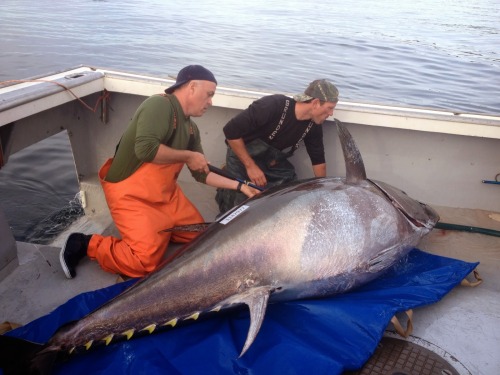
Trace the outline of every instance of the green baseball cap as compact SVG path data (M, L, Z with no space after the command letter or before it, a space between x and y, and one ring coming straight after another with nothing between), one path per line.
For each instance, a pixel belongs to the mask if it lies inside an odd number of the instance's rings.
M322 101L335 103L339 101L338 100L339 92L335 85L325 79L321 79L312 81L306 89L303 94L299 94L294 96L294 100L298 102L305 102L316 98Z

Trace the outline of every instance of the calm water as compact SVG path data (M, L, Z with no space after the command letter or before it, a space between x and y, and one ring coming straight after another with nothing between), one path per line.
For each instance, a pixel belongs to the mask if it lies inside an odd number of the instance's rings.
M341 98L360 101L415 105L471 112L500 113L500 23L497 15L500 10L499 0L390 0L310 3L302 0L255 0L247 2L232 0L204 0L177 2L156 0L130 0L126 2L115 0L74 0L70 2L51 0L3 0L0 10L0 81L26 78L83 64L162 76L175 75L179 69L188 64L203 64L214 72L220 85L262 89L268 91L301 92L309 81L321 77L329 78L339 86ZM12 157L0 173L0 204L5 211L17 239L37 240L39 233L53 233L79 209L71 202L78 189L73 171L68 142L63 134Z

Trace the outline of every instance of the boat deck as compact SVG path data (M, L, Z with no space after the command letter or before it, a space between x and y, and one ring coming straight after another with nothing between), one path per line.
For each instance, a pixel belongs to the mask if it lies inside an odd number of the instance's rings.
M483 234L435 229L420 243L419 248L430 253L471 262L481 262L476 269L484 282L475 288L458 286L437 303L415 310L413 317L414 330L410 340L424 346L432 347L443 356L450 358L450 362L455 362L458 368L460 363L468 370L459 373L492 375L497 374L500 367L500 359L498 355L500 349L500 238ZM440 214L441 222L492 229L500 232L500 214L481 210L457 209L435 207Z
M59 253L67 233L63 233L51 246L20 242L16 243L19 266L0 283L0 295L3 302L0 306L0 316L1 322L10 322L16 324L23 325L35 319L48 313L71 298L81 293L98 289L111 285L120 280L118 276L102 271L97 263L92 261L88 258L83 259L77 270L77 277L70 280L66 278L59 261ZM96 233L91 230L94 226L83 218L77 226L85 233Z
M59 264L59 251L69 232L100 233L114 233L97 175L99 168L112 153L126 125L144 98L161 92L172 84L174 80L87 67L80 67L44 76L43 80L0 88L2 100L0 123L4 145L0 154L0 167L11 155L64 130L70 143L83 206L88 217L81 218L49 246L17 243L18 259L8 263L14 256L14 246L10 247L6 267L0 273L0 322L7 321L23 325L48 313L75 295L108 286L121 280L118 276L106 273L94 262L85 259L78 268L78 277L67 280ZM500 230L500 202L497 188L479 182L498 174L500 119L499 115L471 114L428 109L342 101L336 108L335 117L348 125L363 155L370 178L390 183L423 202L475 209L458 209L435 207L441 215L441 222ZM430 253L471 262L480 262L478 270L484 282L477 288L456 287L441 302L414 310L414 333L406 340L425 345L457 365L460 374L498 375L500 367L500 278L500 238L479 234L436 229L419 244L419 248ZM221 166L225 159L224 137L221 127L256 99L269 93L258 91L219 87L213 105L197 123L203 131L203 146L211 163ZM343 175L344 159L338 146L334 117L326 121L324 126L325 154L331 175ZM213 188L200 184L191 183L192 189L183 189L208 222L213 220L216 213ZM296 167L299 178L312 177L306 150L302 146L290 160ZM73 95L89 103L101 103L100 112L88 111ZM192 180L185 168L179 177L179 183ZM112 99L100 100L106 92L112 93ZM387 373L415 373L395 370ZM387 335L393 330L389 325Z
M500 297L500 238L481 234L435 229L421 243L419 248L430 253L459 259L470 262L481 262L477 269L484 282L476 288L456 287L440 302L415 310L413 316L414 332L407 340L429 348L451 362L460 374L494 374L500 366L500 359L497 354L500 349ZM67 280L59 264L59 250L67 233L63 233L51 246L18 243L19 266L0 283L0 295L3 302L0 307L0 320L22 325L48 313L75 295L111 285L122 280L119 276L107 273L101 270L96 262L84 259L78 269L77 278ZM478 210L437 207L442 222L500 230L500 214ZM98 221L89 222L84 216L77 225L78 229L87 233L99 232L117 234L112 226L103 228L96 224ZM386 335L391 336L392 328L390 324ZM484 345L479 346L474 343L480 339ZM484 351L485 346L491 350Z

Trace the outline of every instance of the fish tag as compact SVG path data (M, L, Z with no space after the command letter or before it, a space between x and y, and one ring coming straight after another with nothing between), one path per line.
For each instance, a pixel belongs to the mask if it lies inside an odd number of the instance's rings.
M242 213L247 209L250 207L246 205L243 205L231 212L220 221L221 224L225 225L227 224Z

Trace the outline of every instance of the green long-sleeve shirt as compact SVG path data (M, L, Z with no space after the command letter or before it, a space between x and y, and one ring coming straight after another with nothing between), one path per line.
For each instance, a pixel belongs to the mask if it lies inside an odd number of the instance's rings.
M155 95L148 98L139 106L121 139L112 163L106 177L106 181L115 182L124 180L134 173L144 162L152 162L161 143L177 150L189 150L203 153L200 135L197 125L188 117L184 113L180 104L175 96L170 94L168 98L161 95ZM206 174L190 170L192 175L198 182L206 183ZM174 132L174 115L176 119L176 127ZM191 132L194 138L190 143Z

